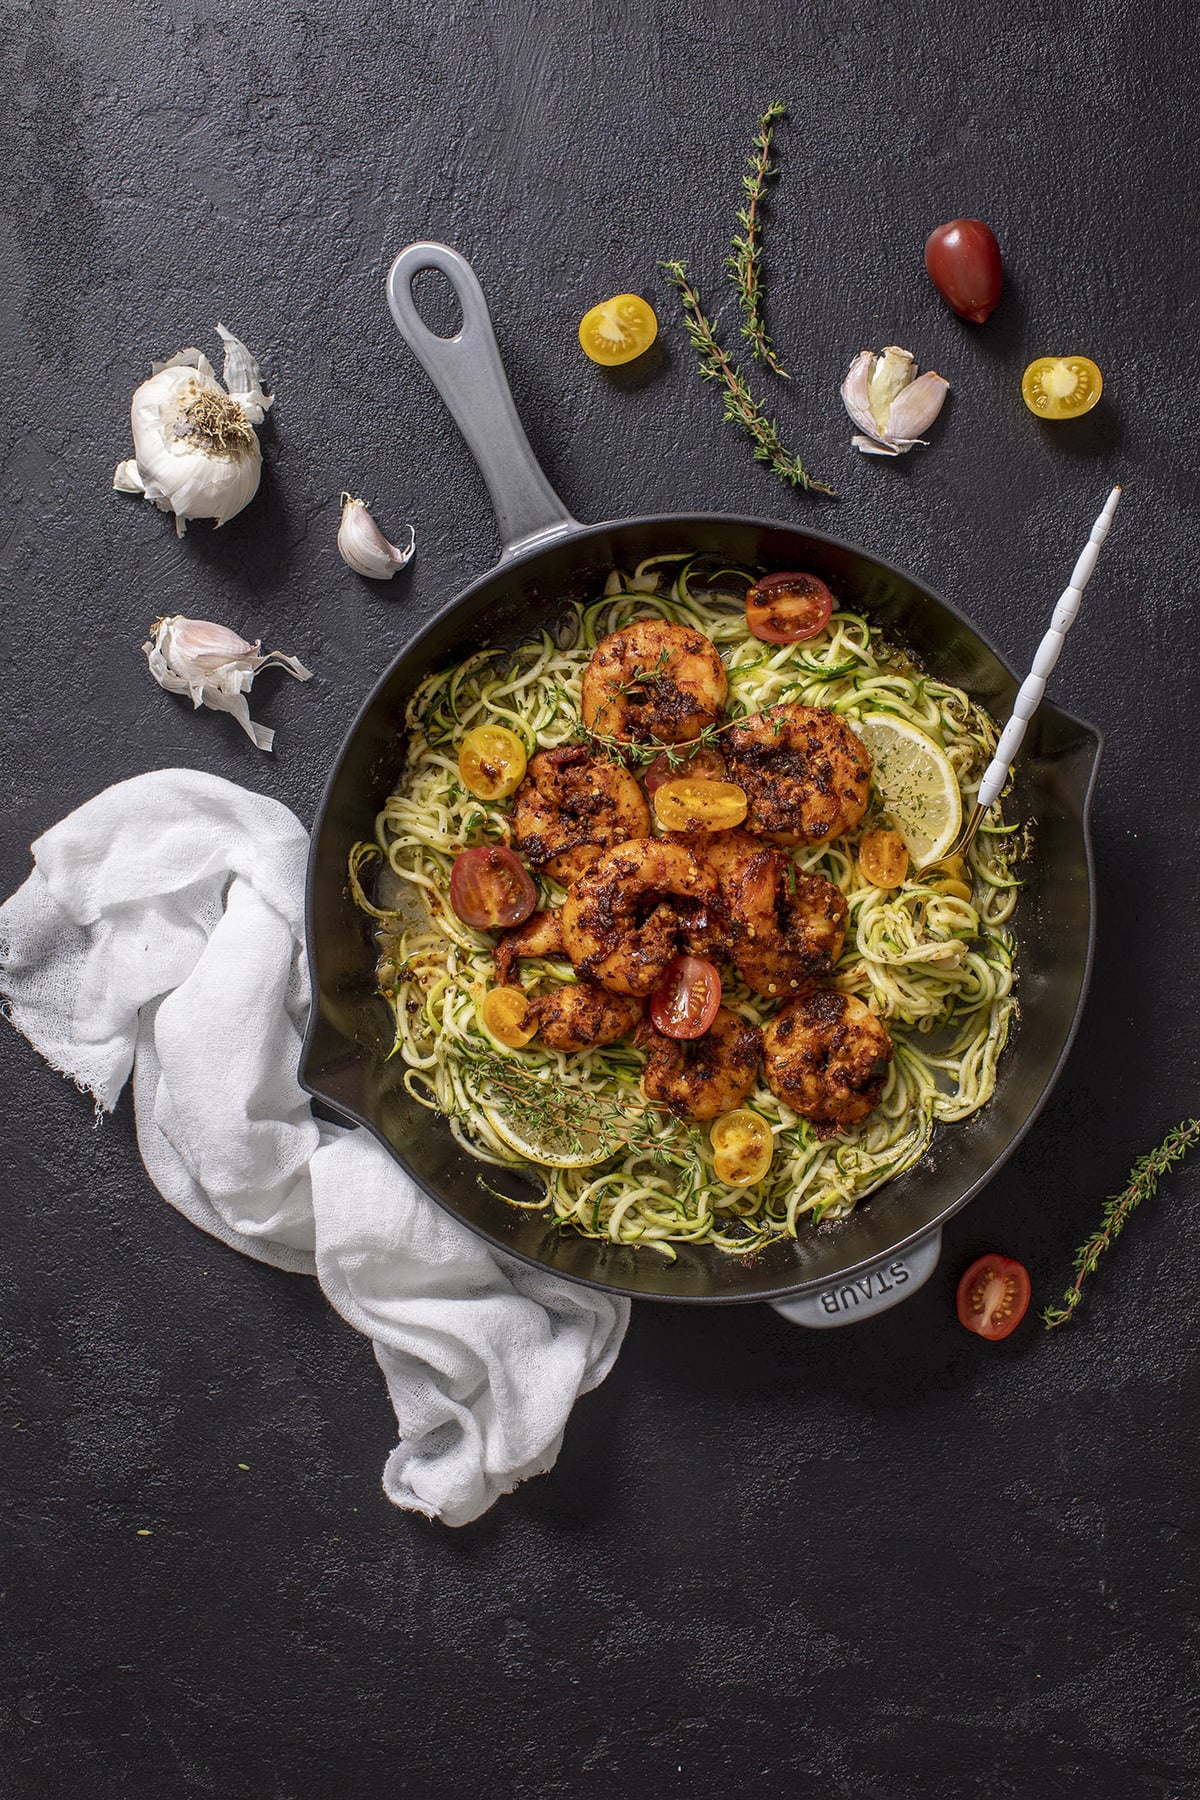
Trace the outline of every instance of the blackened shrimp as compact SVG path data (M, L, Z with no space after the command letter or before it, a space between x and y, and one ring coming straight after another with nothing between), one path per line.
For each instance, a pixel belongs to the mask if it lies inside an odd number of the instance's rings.
M529 996L528 1024L536 1023L538 1034L549 1047L564 1052L577 1052L610 1044L634 1029L643 1014L642 1000L612 993L587 980L569 984L561 983L543 993ZM537 911L519 926L502 933L493 953L497 983L505 987L516 981L516 965L519 959L566 957L560 909Z
M634 1041L648 1053L642 1079L645 1097L664 1105L681 1117L705 1121L740 1106L755 1083L761 1055L761 1033L728 1008L720 1007L709 1030L700 1039L678 1040L660 1034L644 1019Z
M502 932L493 951L493 959L497 982L502 985L509 985L514 981L516 960L525 958L567 956L562 933L561 911L556 908L533 912L520 926Z
M880 1100L894 1052L891 1038L882 1023L857 999L832 989L821 989L793 1001L763 1027L763 1046L766 1080L772 1092L799 1114L817 1124L820 1136L830 1136L865 1117Z
M589 980L570 985L560 985L545 994L532 997L530 1003L530 1023L535 1017L540 1039L552 1049L564 1052L578 1052L608 1045L632 1031L642 1017L643 1003L639 998L609 992Z
M830 974L843 946L848 906L839 889L823 877L801 874L782 850L737 829L685 837L672 833L672 841L683 843L718 879L718 893L714 904L702 911L690 925L686 949L717 962L732 961L753 991L772 998L788 998Z
M684 848L662 839L638 838L606 851L570 888L561 915L566 950L578 973L617 993L646 996L657 986L667 965L686 940L690 920L716 898L717 879Z
M868 806L871 760L862 742L842 718L828 709L782 703L729 729L723 745L731 779L745 790L749 804L745 824L748 831L785 845L815 844L843 835L859 823Z
M734 945L734 910L739 881L754 858L764 850L763 844L743 830L735 828L726 831L669 834L669 840L687 849L694 858L716 878L717 888L712 902L694 915L689 922L685 947L691 953L720 963L732 960Z
M691 741L717 722L729 690L725 668L713 643L699 631L655 618L642 618L607 637L597 647L582 677L581 706L584 725L591 731L623 742L676 744Z
M732 959L746 983L757 993L772 998L791 998L831 972L844 944L848 904L840 890L823 876L799 872L785 852L762 845L732 882L729 902L732 919Z
M525 779L514 795L513 827L516 843L530 864L566 885L578 878L606 847L648 834L650 822L648 805L640 783L629 771L581 746L568 746L536 753L529 761Z

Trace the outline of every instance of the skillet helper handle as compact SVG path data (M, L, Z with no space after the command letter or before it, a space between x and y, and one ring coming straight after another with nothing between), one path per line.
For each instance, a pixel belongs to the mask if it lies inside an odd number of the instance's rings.
M1043 696L1047 682L1059 658L1068 632L1079 614L1083 593L1107 536L1122 489L1117 485L1111 492L1102 513L1096 521L1067 586L1056 605L1050 626L1037 650L1030 673L1023 682L992 759L981 782L976 804L977 813L985 813L1000 795L1031 720Z
M940 1261L941 1231L937 1228L900 1253L878 1263L854 1277L817 1292L770 1304L789 1322L809 1328L823 1329L852 1324L886 1311L916 1291L930 1278Z
M505 374L484 295L472 267L460 254L442 243L420 242L409 245L394 261L387 280L389 306L398 329L430 377L459 428L486 482L502 538L502 561L530 547L580 528L545 477L521 425ZM413 278L423 269L437 269L448 278L462 311L462 325L456 336L445 339L430 331L420 316L412 291Z

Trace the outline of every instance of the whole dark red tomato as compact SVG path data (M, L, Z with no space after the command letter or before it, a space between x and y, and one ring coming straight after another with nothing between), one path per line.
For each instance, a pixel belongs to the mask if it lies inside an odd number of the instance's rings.
M984 323L999 301L1003 284L1003 269L999 245L991 229L981 220L960 217L941 225L930 234L925 245L925 266L934 285L956 314L972 322Z
M535 910L536 890L531 876L511 850L497 846L484 846L463 851L454 861L450 879L450 899L453 910L464 923L478 930L491 930L512 927L524 921Z
M803 572L777 572L761 577L749 590L746 597L746 619L749 632L762 641L779 644L803 641L818 634L828 623L833 611L833 596L824 582L814 575Z
M680 954L668 964L660 983L650 997L649 1010L653 1026L665 1036L680 1040L699 1038L709 1029L721 1004L721 982L719 969L707 959Z
M957 1314L959 1321L966 1329L992 1341L1004 1339L1014 1330L1024 1316L1030 1302L1031 1288L1029 1275L1022 1264L1012 1259L992 1253L977 1259L962 1276L957 1289Z

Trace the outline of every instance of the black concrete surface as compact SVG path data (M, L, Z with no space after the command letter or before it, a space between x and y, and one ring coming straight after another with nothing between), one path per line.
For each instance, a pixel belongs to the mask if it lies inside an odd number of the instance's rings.
M457 244L481 274L523 419L554 484L582 518L698 506L811 520L915 570L1024 659L1112 479L1127 497L1055 692L1109 735L1095 818L1102 915L1093 992L1077 1048L1040 1125L999 1179L953 1226L932 1284L877 1323L819 1336L795 1332L768 1310L637 1310L616 1374L577 1408L558 1467L456 1534L394 1512L378 1488L393 1421L373 1358L306 1282L263 1269L205 1239L157 1198L138 1162L128 1101L96 1131L88 1103L5 1030L1 1793L40 1798L716 1795L1173 1800L1196 1792L1196 1168L1179 1173L1127 1232L1075 1326L1048 1337L1032 1318L1002 1347L970 1339L953 1320L953 1286L973 1254L997 1246L1026 1260L1043 1304L1133 1157L1195 1107L1196 619L1195 9L1180 3L835 0L819 10L760 0L737 6L281 0L29 0L4 11L3 512L2 891L24 879L32 837L111 780L182 761L265 789L307 817L352 709L409 630L495 555L496 538L477 471L384 311L382 273L399 246L426 234ZM153 356L214 339L219 317L256 349L277 391L261 495L228 529L189 532L109 490L130 392ZM756 467L703 388L655 259L682 254L734 333L721 265L753 119L777 94L791 105L768 227L771 326L796 380L762 388L840 500L797 498ZM275 759L150 683L138 647L151 618L169 610L218 619L304 657L316 680L263 686L260 714L279 729ZM835 389L856 350L896 340L950 377L954 392L929 448L892 467L855 458ZM1009 272L1003 304L983 330L957 323L925 282L920 247L933 224L964 211L993 223ZM663 324L655 359L611 379L582 360L574 333L584 307L626 287L652 296ZM418 558L390 588L358 582L334 554L341 488L371 497L385 525L416 523ZM1107 395L1088 422L1053 430L1025 412L1018 377L1031 355L1078 349L1102 364Z

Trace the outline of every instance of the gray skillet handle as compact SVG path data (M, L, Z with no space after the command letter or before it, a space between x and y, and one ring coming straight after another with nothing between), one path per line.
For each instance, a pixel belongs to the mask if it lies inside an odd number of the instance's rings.
M826 1289L794 1299L771 1303L782 1316L794 1324L821 1329L850 1324L883 1312L911 1295L931 1277L940 1259L941 1231L936 1228L903 1252L872 1266L855 1277Z
M503 543L502 561L534 545L581 529L544 476L522 427L507 382L483 292L470 264L453 249L438 243L420 242L409 245L394 261L387 280L388 301L396 325L430 377L467 442L488 487ZM462 327L456 336L443 339L428 329L418 312L412 291L413 276L425 268L439 269L449 279L462 311Z

